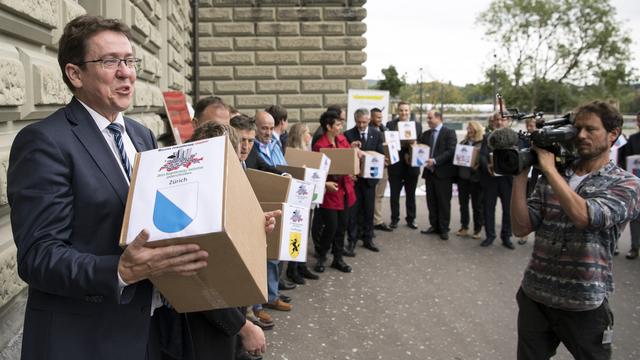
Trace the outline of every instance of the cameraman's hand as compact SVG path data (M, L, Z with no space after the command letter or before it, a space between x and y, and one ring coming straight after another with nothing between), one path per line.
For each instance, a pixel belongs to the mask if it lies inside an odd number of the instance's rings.
M534 145L532 148L536 153L538 158L538 165L542 172L546 175L550 171L555 170L555 155L547 150L540 148Z

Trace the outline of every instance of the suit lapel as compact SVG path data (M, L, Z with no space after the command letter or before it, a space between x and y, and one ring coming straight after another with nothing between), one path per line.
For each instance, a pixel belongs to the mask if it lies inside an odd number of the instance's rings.
M108 146L102 134L86 109L74 97L71 102L65 109L67 118L76 125L71 127L72 131L79 140L90 155L102 173L107 179L123 204L126 204L126 200L129 187L112 152Z
M124 120L126 125L125 129L127 134L131 140L137 152L142 152L150 149L144 142L141 135L135 131L135 127L131 125L132 122L133 121L125 117ZM130 160L133 161L133 159Z

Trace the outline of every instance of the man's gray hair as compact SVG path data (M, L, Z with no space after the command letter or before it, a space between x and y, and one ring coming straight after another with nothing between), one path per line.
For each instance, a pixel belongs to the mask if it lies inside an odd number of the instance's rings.
M354 114L354 119L356 119L356 120L362 116L367 115L369 115L369 110L365 108L360 108L356 110Z

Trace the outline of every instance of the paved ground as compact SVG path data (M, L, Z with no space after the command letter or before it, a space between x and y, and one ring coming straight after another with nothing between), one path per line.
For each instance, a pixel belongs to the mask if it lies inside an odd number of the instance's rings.
M423 235L401 224L394 233L377 232L376 242L382 249L382 253L373 253L361 247L357 248L357 257L346 260L355 268L352 274L344 274L330 268L318 279L286 293L294 298L294 309L291 313L273 312L277 326L267 333L268 349L265 359L305 360L310 359L481 359L515 359L517 306L515 295L531 250L531 241L513 251L496 244L488 248L480 248L478 239L451 237L449 241L442 241L436 237ZM631 261L623 258L630 245L628 229L621 239L621 254L615 261L616 293L612 300L615 319L613 359L640 359L637 339L640 333L640 260ZM418 197L418 226L427 227L425 197ZM453 198L453 215L451 230L458 230L457 198ZM561 347L555 359L572 359L567 351ZM388 205L384 215L388 219Z

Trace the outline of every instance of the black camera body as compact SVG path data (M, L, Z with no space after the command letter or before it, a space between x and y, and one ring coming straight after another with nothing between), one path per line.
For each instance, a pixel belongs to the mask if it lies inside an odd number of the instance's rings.
M500 129L494 132L489 139L489 143L493 148L493 163L495 172L504 175L517 175L528 167L537 165L537 156L532 148L519 149L517 145L519 139L555 154L555 166L561 172L578 157L575 147L574 140L577 134L577 130L573 125L575 120L571 113L567 114L560 118L546 121L542 119L542 113L538 113L536 123L537 130L530 134L521 131L517 133L510 129ZM495 134L503 130L503 134ZM508 135L507 131L513 133Z

